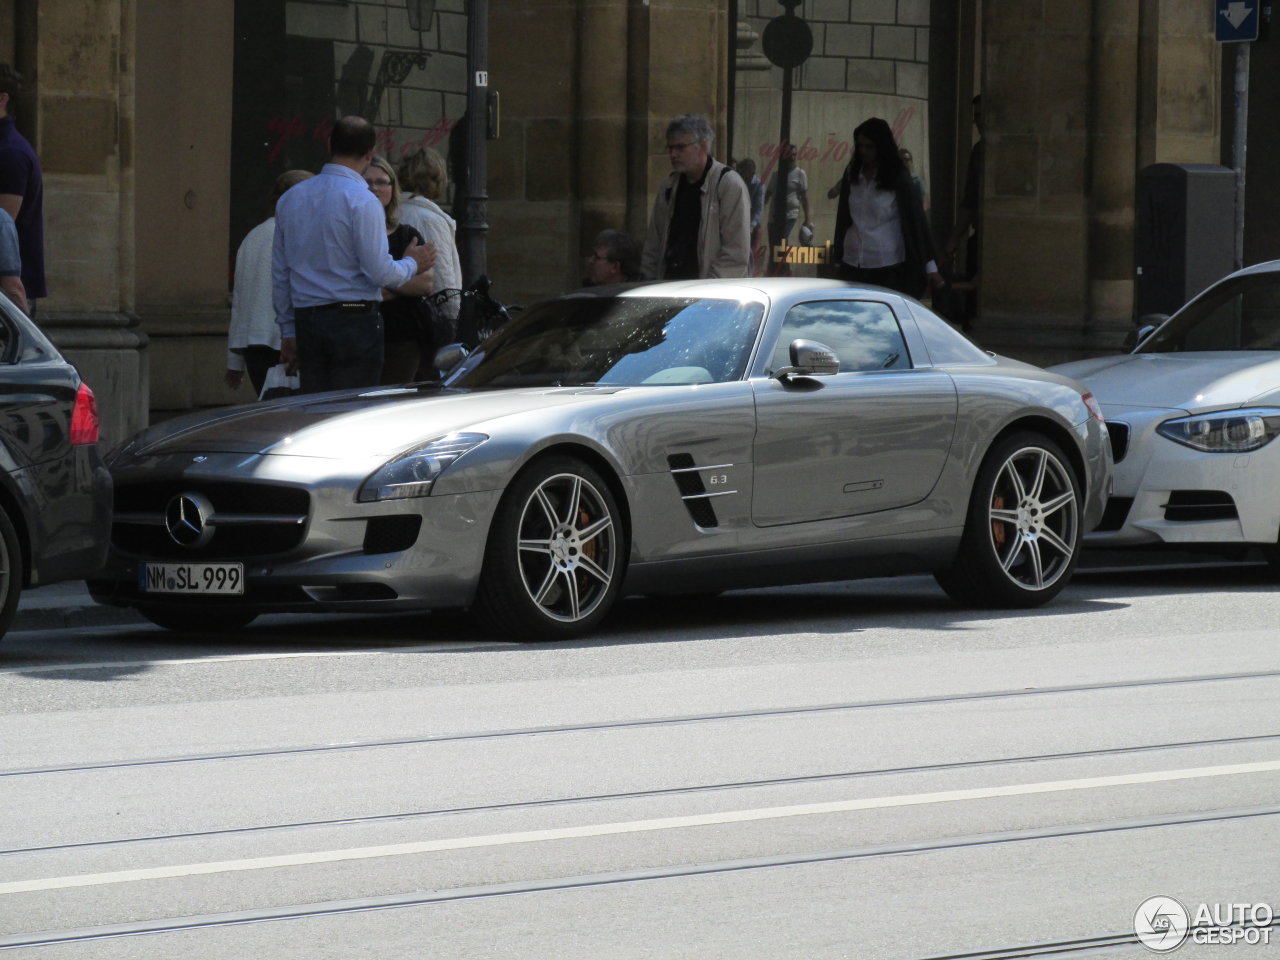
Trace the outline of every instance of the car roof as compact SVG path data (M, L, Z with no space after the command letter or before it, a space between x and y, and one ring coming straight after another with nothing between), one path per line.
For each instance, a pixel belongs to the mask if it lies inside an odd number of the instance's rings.
M681 296L720 297L733 296L736 290L751 290L770 298L780 298L818 291L845 291L860 289L900 296L896 291L870 285L861 285L833 279L805 277L751 277L663 281L629 287L623 295L654 296Z

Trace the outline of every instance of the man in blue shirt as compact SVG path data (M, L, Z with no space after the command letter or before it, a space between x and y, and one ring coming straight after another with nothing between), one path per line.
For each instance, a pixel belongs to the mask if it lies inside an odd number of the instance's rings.
M435 258L434 246L411 243L403 260L393 260L389 253L384 208L362 178L375 152L376 136L372 125L360 117L344 117L336 123L330 138L330 159L319 175L294 186L279 199L272 253L273 304L281 331L281 362L298 365L302 393L377 385L381 380L384 350L383 324L379 308L383 289L400 287L420 272L430 270Z
M22 78L10 65L0 62L0 206L15 222L19 240L21 260L21 280L27 297L33 300L46 296L42 208L43 194L41 166L35 151L14 125L12 98L22 91Z
M13 220L4 209L0 206L0 289L24 312L28 310L28 304L21 276L21 261L18 236Z

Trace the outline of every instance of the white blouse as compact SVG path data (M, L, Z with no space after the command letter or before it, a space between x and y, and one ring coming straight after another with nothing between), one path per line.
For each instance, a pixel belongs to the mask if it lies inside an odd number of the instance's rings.
M249 345L263 345L275 349L280 348L280 334L272 298L272 255L275 221L274 216L254 227L245 237L236 254L227 358L227 370L245 370L245 359L241 351Z
M883 268L904 262L906 258L904 235L895 190L880 190L875 180L867 181L860 171L850 186L848 206L853 221L844 238L843 259L849 265L865 269Z

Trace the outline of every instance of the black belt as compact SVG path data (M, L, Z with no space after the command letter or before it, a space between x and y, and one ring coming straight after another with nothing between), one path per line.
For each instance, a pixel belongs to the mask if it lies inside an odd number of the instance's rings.
M360 301L347 301L335 302L306 307L295 307L295 316L304 316L316 311L328 311L349 314L370 313L379 307L379 301L371 300L364 300Z

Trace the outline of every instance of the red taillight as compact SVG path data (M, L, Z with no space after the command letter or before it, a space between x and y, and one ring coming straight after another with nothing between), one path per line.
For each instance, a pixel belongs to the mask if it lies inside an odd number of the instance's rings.
M1084 404L1094 419L1100 422L1106 422L1100 406L1092 393L1086 393L1081 396Z
M99 442L100 429L100 421L93 392L86 384L81 383L76 396L70 424L70 441L72 445L94 444Z

